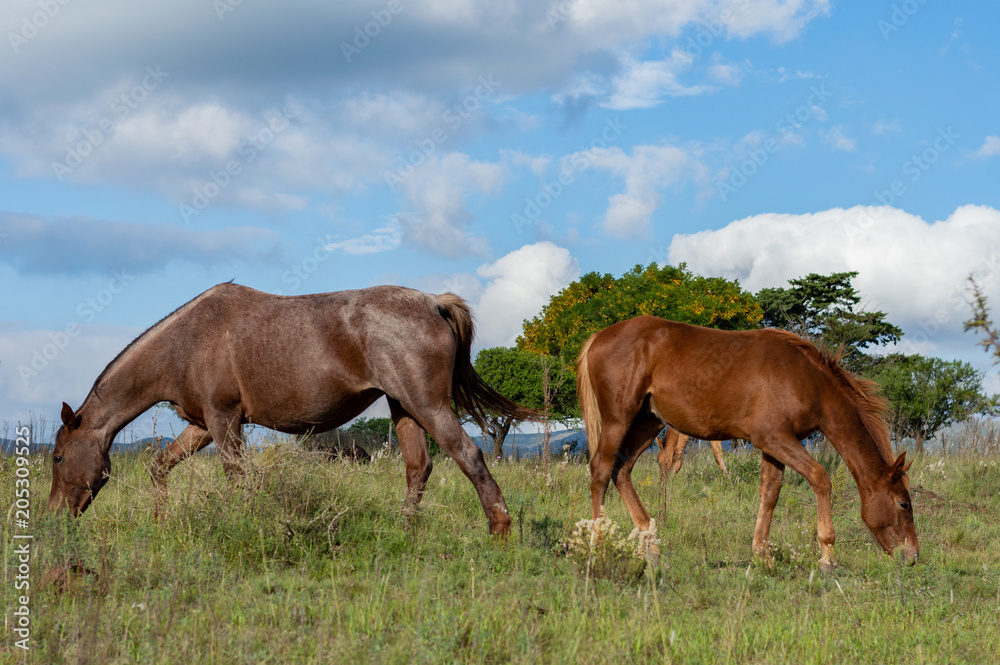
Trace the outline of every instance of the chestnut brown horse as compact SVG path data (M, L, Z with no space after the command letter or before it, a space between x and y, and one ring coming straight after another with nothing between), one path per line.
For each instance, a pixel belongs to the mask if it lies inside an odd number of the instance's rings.
M669 475L677 473L681 468L684 451L691 437L672 428L667 428L655 439L661 448L657 458L660 469L661 479L666 479ZM721 472L728 477L728 472L722 454L722 440L712 440L710 445L714 458Z
M588 338L578 358L578 392L590 449L592 512L595 519L599 516L609 482L612 478L639 532L649 531L650 519L633 486L630 475L635 461L665 424L703 440L745 438L762 451L760 506L753 539L753 553L769 561L769 529L786 465L806 477L817 497L820 569L833 569L834 532L831 511L831 482L824 468L810 456L800 441L817 430L830 440L855 478L860 495L862 518L887 554L902 546L905 560L914 564L919 552L906 473L905 452L894 459L884 418L885 405L874 383L857 378L839 366L838 357L821 352L814 344L783 330L722 331L642 316L612 325Z
M490 410L522 419L538 419L539 413L518 406L486 385L473 370L470 358L473 324L469 307L454 294L432 295L396 286L300 296L275 296L227 282L213 287L176 310L137 338L101 373L81 407L76 412L64 402L54 452L50 508L68 507L75 516L83 513L106 481L110 470L109 449L115 436L127 424L159 401L169 401L189 425L156 459L151 472L161 497L170 468L214 440L228 475L239 473L243 424L250 422L289 434L329 431L357 416L379 397L386 394L406 467L408 512L416 509L432 469L424 434L426 430L455 461L475 487L493 534L509 533L511 520L502 494L486 466L481 452L464 430L452 410L451 401L480 422Z

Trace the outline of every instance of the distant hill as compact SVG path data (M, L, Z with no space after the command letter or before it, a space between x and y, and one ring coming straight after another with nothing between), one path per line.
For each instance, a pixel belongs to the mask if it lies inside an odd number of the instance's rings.
M117 453L140 452L151 446L157 448L166 446L173 441L173 438L163 437L158 445L155 437L147 437L146 438L135 440L128 442L117 442L113 443L111 451ZM0 455L7 456L13 455L16 447L16 439L0 438ZM52 442L44 442L32 441L30 453L35 454L42 452L46 452L52 448Z

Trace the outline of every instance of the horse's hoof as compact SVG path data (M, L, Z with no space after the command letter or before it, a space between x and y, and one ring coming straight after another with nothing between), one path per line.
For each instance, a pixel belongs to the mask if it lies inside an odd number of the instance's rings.
M837 567L837 563L834 561L829 561L829 562L820 560L818 564L818 568L821 573L831 573L835 571Z

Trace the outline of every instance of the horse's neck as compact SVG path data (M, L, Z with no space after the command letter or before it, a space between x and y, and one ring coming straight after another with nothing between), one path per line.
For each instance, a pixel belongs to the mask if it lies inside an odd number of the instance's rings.
M860 487L873 485L885 472L887 466L872 435L868 430L852 405L847 417L840 418L823 428L823 432L840 455Z
M139 362L131 358L117 363L95 384L78 413L82 418L83 426L102 432L105 450L109 448L114 438L125 426L164 398L157 393L155 376L144 376L143 367L150 367L148 363Z

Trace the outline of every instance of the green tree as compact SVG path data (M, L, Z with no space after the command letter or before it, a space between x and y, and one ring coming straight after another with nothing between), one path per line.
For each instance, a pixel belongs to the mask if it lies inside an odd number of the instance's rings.
M695 275L684 265L659 267L654 263L646 267L638 265L617 279L610 274L588 273L552 297L539 315L524 322L522 334L517 341L518 348L537 354L560 358L572 368L579 350L590 335L620 321L646 314L654 315L673 320L724 329L744 329L756 327L761 317L761 309L752 295L742 290L736 281Z
M815 341L828 348L836 348L842 344L845 348L844 362L847 366L857 371L867 361L859 356L861 350L873 345L881 345L898 341L903 334L900 328L886 321L886 313L879 311L868 311L860 307L862 298L851 284L858 272L844 272L825 275L811 273L805 277L789 280L790 288L764 288L755 295L763 311L762 325L784 328Z
M894 436L898 439L909 437L914 439L916 453L923 452L924 442L944 427L973 415L995 415L998 407L997 396L988 397L984 394L982 383L984 374L967 362L955 360L951 361L914 355L895 354L884 358L875 375L889 404L889 419L893 426Z
M359 417L353 421L347 429L348 432L354 433L362 436L374 443L383 443L389 439L396 440L395 430L391 418L387 417Z
M574 378L571 372L558 370L559 360L531 353L516 348L495 347L479 351L473 364L476 371L485 382L506 397L528 408L548 411L551 419L564 422L577 417L578 409L575 400ZM492 441L494 458L502 455L505 438L516 423L514 419L508 416L491 415L488 420L488 426L484 434Z

